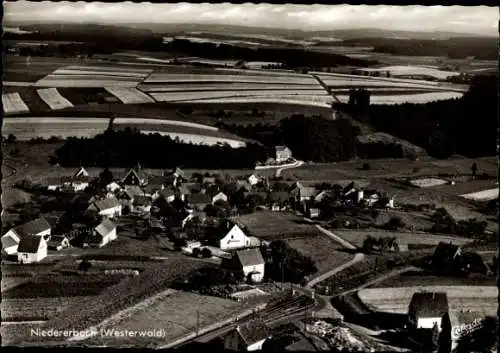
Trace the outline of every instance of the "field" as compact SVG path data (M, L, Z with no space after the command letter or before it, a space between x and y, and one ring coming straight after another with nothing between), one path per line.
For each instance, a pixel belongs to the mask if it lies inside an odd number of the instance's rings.
M51 282L47 282L45 283L36 281L24 283L20 285L2 292L2 297L8 299L12 298L21 299L30 298L34 299L39 298L70 297L84 297L97 295L110 286L119 283L120 279L115 278L111 278L107 280L97 280L85 281L81 278L77 278L77 280L69 283Z
M383 232L363 231L335 231L336 234L347 241L357 246L361 247L367 236L383 237L396 237L398 241L402 244L434 245L436 245L440 242L453 242L454 244L461 245L472 242L472 239L450 236L421 233L414 233L406 232L408 233L384 231Z
M483 201L486 200L486 201L490 200L497 199L499 195L499 190L497 187L496 189L492 189L484 190L478 192L460 195L463 197L467 199Z
M155 101L151 97L135 88L117 87L110 87L105 89L119 99L122 103L127 104L149 103L153 103Z
M383 73L390 72L391 77L406 76L414 75L419 76L424 76L433 77L439 79L445 79L451 76L456 76L460 74L459 72L447 71L440 70L436 67L432 67L416 66L409 65L407 66L385 66L377 68L372 68L360 69L360 71L371 72L375 72L377 71Z
M495 286L432 286L422 285L413 287L400 287L364 289L358 292L361 300L365 303L380 310L406 313L413 293L420 291L426 291L430 292L434 291L438 292L442 291L447 293L450 310L468 310L484 312L490 315L496 315L497 309L498 288Z
M79 302L79 297L71 296L73 297L49 297L13 299L5 298L2 299L2 317L3 321L30 321L47 320L73 305Z
M479 275L468 278L462 277L448 277L436 276L423 272L407 272L395 277L392 277L386 280L370 286L370 288L380 288L403 287L419 286L423 284L431 286L439 285L444 286L462 285L473 286L494 286L496 283L496 278L492 276Z
M254 213L236 217L236 221L244 226L252 235L265 240L282 240L314 236L318 234L316 228L299 217L292 214L267 211L259 211Z
M420 187L429 187L446 184L447 182L446 180L435 178L419 178L421 179L410 180L411 184Z
M456 92L434 92L430 93L403 94L393 95L395 94L386 95L372 95L370 98L370 104L380 105L385 104L383 105L401 104L405 103L414 104L420 104L442 100L457 99L462 97L464 93ZM349 100L349 95L336 95L336 98L341 102L346 104Z
M287 244L301 253L311 258L318 269L318 272L310 276L310 280L316 276L326 272L349 261L353 258L353 255L341 250L344 248L333 240L318 232L318 235L305 238L291 239L286 240Z
M196 331L197 317L198 314L200 327L212 324L235 315L244 308L242 304L232 300L225 299L209 296L204 296L187 292L176 292L135 313L130 317L111 323L103 328L104 330L109 329L121 330L142 331L164 328L166 336L162 338L141 337L131 338L101 337L97 336L86 341L95 344L145 346L149 344L165 344L185 335Z
M41 99L53 110L63 109L68 108L73 106L70 102L59 93L56 88L49 88L47 89L38 89L37 92Z
M29 112L29 109L25 102L22 99L19 93L8 93L6 94L2 94L2 102L4 109L4 113L8 114L10 113L14 113Z

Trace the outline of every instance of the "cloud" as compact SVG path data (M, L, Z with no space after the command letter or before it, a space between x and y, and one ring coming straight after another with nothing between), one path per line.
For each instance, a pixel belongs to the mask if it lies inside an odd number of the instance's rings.
M345 5L302 5L246 4L231 4L227 3L213 4L208 3L196 4L183 3L169 4L134 3L129 2L116 4L76 2L37 2L17 1L15 2L4 2L4 16L5 20L26 21L63 21L120 23L129 22L170 23L217 23L241 25L244 20L245 25L310 30L320 30L354 28L369 28L430 31L437 30L471 33L496 34L498 23L498 10L494 7L478 6L474 7L446 6L413 6L361 5L357 6Z

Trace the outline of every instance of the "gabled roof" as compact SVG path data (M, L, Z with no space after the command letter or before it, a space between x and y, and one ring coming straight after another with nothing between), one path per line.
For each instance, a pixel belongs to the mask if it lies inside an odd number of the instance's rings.
M279 146L275 146L275 151L284 151L288 149L289 148L283 145L277 145Z
M76 178L82 176L88 177L89 175L89 174L85 168L84 167L80 167L75 173L73 176L73 178Z
M254 319L249 321L242 324L238 325L237 330L240 336L247 346L258 342L268 338L269 336L269 330L265 323L261 320Z
M222 195L227 197L227 196L224 192L220 191L216 193L212 196L212 199L216 197L217 196L218 196Z
M203 183L211 183L211 184L215 183L216 177L203 177Z
M104 236L108 234L115 229L116 229L116 225L112 222L110 220L104 219L95 229L96 231L99 235Z
M118 200L114 197L109 197L111 198L107 198L100 200L94 202L95 207L99 210L97 211L101 211L113 208L119 206L120 206L120 204Z
M239 189L243 189L247 191L251 191L252 190L252 186L250 185L248 181L244 180L238 180L236 181L236 185Z
M165 198L173 196L175 196L176 192L175 189L169 186L159 191L160 196L161 196Z
M353 189L356 188L355 184L356 183L352 182L350 183L345 187L344 188L342 192L342 194L346 194L347 193Z
M259 196L266 200L268 196L268 193L266 192L250 191L252 192L244 192L244 197L247 198L254 195L255 196Z
M203 188L203 186L199 183L183 183L182 186L189 190L189 193L193 193L201 191Z
M191 193L189 189L185 186L181 185L183 186L179 186L178 189L179 193L183 195L187 195Z
M265 262L259 249L257 248L251 248L253 249L249 249L237 251L237 257L242 266L252 266L262 264L266 263Z
M13 246L18 245L17 241L15 240L10 236L4 236L1 238L2 248L3 249L5 249Z
M45 218L41 217L41 218L36 219L22 225L20 225L14 228L15 233L19 235L21 237L28 235L35 235L47 230L51 228L50 224L49 223Z
M90 183L93 179L92 177L83 175L79 175L72 178L71 182L76 183Z
M195 194L191 194L187 195L188 202L194 204L198 204L209 203L211 202L211 198L209 195L202 193L193 193Z
M30 235L26 235L21 238L20 241L18 248L18 253L33 253L31 254L37 253L41 243L43 241L42 237L38 236Z
M301 187L303 188L299 188L299 196L302 197L312 197L316 196L317 192L317 190L313 187Z
M165 182L165 176L161 176L155 175L156 176L152 176L148 177L148 186L151 185L152 185L155 187L161 187Z
M53 235L48 242L50 244L60 243L66 239L67 239L67 237L62 235Z
M130 174L134 174L139 180L146 180L147 176L142 170L135 168L131 168L133 169L130 169L122 180L123 183L126 180Z
M418 292L414 293L410 303L410 309L416 318L428 318L441 317L448 313L449 308L448 304L447 295L445 292Z
M182 170L181 168L177 167L173 172L173 174L178 175L176 176L184 178L185 174Z
M139 186L135 185L125 186L125 192L134 199L136 196L140 196L144 195L144 191Z

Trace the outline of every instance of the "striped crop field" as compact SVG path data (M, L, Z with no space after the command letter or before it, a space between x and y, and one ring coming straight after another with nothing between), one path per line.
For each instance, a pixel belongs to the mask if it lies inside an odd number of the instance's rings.
M189 122L173 120L154 119L142 118L134 118L116 117L113 122L115 124L132 124L141 123L153 125L169 125L189 127L204 130L216 131L220 130L217 127L201 124Z
M71 136L80 137L92 137L104 132L108 126L110 120L90 117L69 118L61 117L17 117L15 118L5 118L3 122L3 129L2 134L6 136L12 133L19 140L28 140L39 137L47 139L53 136L61 138L67 138Z
M248 83L228 82L226 83L204 84L191 83L187 84L185 83L177 84L179 83L167 84L140 84L137 88L144 92L180 92L203 91L236 91L269 90L277 90L281 92L294 91L309 91L326 93L325 91L320 85L316 84L307 85L289 84L285 85L281 84L253 83Z
M145 93L140 91L134 87L106 87L105 89L111 94L118 98L122 103L127 104L152 103L154 103L153 99Z
M162 83L177 82L179 83L183 82L187 83L214 82L228 83L228 82L251 83L287 84L303 84L308 85L315 84L317 81L311 76L297 77L293 76L277 75L217 75L202 74L198 75L154 73L144 80L144 83Z
M60 68L36 82L36 86L43 87L134 87L148 76L153 71L150 69L133 68L121 65L107 66L106 65L94 66L71 66Z
M8 93L6 94L2 94L3 111L7 114L11 113L15 113L28 112L30 111L28 107L24 101L22 99L19 93Z
M307 106L325 108L330 108L333 98L327 95L321 96L296 96L274 95L272 96L260 96L238 97L229 97L213 98L190 100L182 101L182 103L199 104L205 103L220 104L247 104L251 103L260 104L276 104L278 105L283 104L288 105Z
M37 92L41 99L53 110L65 109L73 106L74 105L61 95L56 88L48 88L46 89L38 89Z
M310 91L306 90L302 91L296 90L298 91L286 90L282 91L272 90L257 90L235 91L229 90L227 91L217 91L187 92L150 92L150 94L157 102L178 102L204 99L225 98L248 97L266 97L271 98L274 96L295 96L299 97L308 96L329 96L325 91Z
M462 197L470 200L481 201L487 201L497 199L499 196L499 190L500 189L496 188L495 189L491 189L483 190L478 192L465 194L461 195Z
M381 105L388 105L409 103L412 104L419 104L436 101L461 98L463 95L463 93L455 92L440 92L424 93L410 94L388 95L372 95L370 98L370 104ZM337 99L346 104L349 100L349 95L336 95Z
M361 69L358 71L373 72L380 72L384 73L389 72L391 76L411 76L411 75L432 77L439 79L446 79L447 77L460 75L459 72L450 71L446 71L440 70L434 67L419 66L405 65L396 65L394 66L386 66L378 68L367 68Z

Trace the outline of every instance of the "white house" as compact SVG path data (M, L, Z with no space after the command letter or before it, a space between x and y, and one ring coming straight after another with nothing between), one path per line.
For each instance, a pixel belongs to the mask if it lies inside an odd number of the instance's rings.
M248 182L251 186L255 185L259 183L260 179L257 175L253 174L249 176L247 180Z
M80 169L75 173L73 177L75 178L82 177L80 176L88 177L89 175L89 174L84 167L80 167Z
M95 228L95 235L93 239L93 245L98 245L96 246L101 247L116 239L117 239L117 235L116 230L117 226L109 220L105 219Z
M63 249L71 247L70 246L69 240L67 237L63 236L51 236L51 237L47 244L49 250L54 250L59 251Z
M221 200L227 202L228 198L223 192L219 192L213 196L212 199L212 204L215 204L216 202Z
M2 249L5 255L15 255L17 251L17 247L24 236L30 235L34 235L39 237L43 237L46 241L50 239L51 233L51 227L45 218L41 217L41 218L36 219L22 225L17 226L11 229L1 237L2 243Z
M239 250L236 254L240 267L243 271L244 276L246 279L250 279L254 282L261 282L264 276L265 262L263 258L259 248L250 248L252 249Z
M121 189L121 186L115 182L114 181L105 186L107 191L112 193L116 192L116 191Z
M449 310L447 296L446 292L418 292L413 294L409 307L408 316L410 327L414 329L432 329L436 323L440 331L442 329L443 317L447 314Z
M224 348L228 350L241 351L255 351L262 350L263 344L270 336L269 330L266 324L261 320L253 319L239 325L238 325L236 329L232 331L224 337Z
M110 198L106 198L101 200L94 201L89 207L90 211L91 210L97 211L99 215L108 218L113 218L121 216L122 212L122 206L119 201L114 197Z
M281 163L285 162L289 159L292 158L292 153L290 149L288 147L284 146L275 146L275 155L276 153L275 159L277 163Z
M29 263L38 262L47 257L47 242L44 237L33 235L26 235L21 238L17 251L18 262L23 263Z
M225 232L225 236L220 240L220 249L223 250L239 249L244 248L249 246L251 242L249 238L238 225L231 221L227 220L222 223L222 228Z

